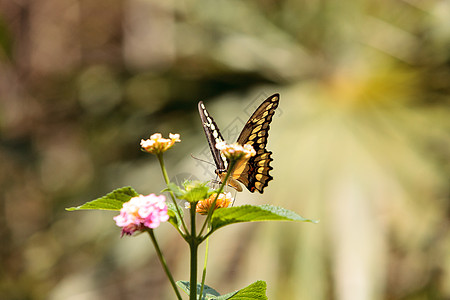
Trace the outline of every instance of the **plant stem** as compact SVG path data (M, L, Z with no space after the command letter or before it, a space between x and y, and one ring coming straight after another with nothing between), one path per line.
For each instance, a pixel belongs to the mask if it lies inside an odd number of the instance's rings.
M168 185L170 181L169 180L167 172L165 166L162 153L160 153L156 155L159 161L163 175L166 185ZM181 218L182 215L180 211L179 207L176 202L175 197L172 191L169 191L172 200L174 204L181 221L183 228L186 233L188 233L188 231L185 223L183 218Z
M157 255L162 265L165 272L168 277L175 292L177 296L177 299L182 300L181 296L174 280L171 274L166 262L160 249L153 231L153 229L149 229L148 232L150 236L157 253Z
M167 172L165 166L163 158L163 154L162 153L158 153L160 154L157 154L157 157L159 161L162 171L163 175L166 185L169 183L169 180Z
M236 160L232 160L234 161L230 161L228 170L227 171L226 175L218 191L209 211L206 219L200 231L199 236L201 236L205 228L209 223L213 213L214 212L216 203L219 196L222 192L227 182L236 163ZM203 238L202 241L204 240Z
M211 232L207 233L205 237L203 237L201 237L202 233L207 225L209 226L209 222L211 218L218 198L220 194L223 190L234 167L237 161L231 161L226 175L218 191L209 211L206 219L200 231L199 236L200 240L199 240L197 245L204 241L205 238L207 239L206 245L205 256L204 266L202 274L202 279L200 293L200 300L202 300L202 298L206 276L206 271L208 258L209 242L209 235ZM192 270L191 273L191 281L190 286L191 296L190 300L194 300L197 298L192 298ZM193 213L195 216L195 208L193 211L191 206L191 219ZM191 266L192 264L192 247L191 249ZM190 231L193 233L196 231ZM195 227L195 221L194 224ZM194 267L197 268L197 266Z
M206 241L205 253L205 257L203 270L202 275L202 280L201 284L200 295L204 294L203 293L206 276L207 264L208 260L209 242L209 237Z
M190 289L189 287L190 293L190 300L197 300L197 262L198 250L199 242L196 235L196 203L191 203L190 211L191 227L191 233L189 242L190 250Z

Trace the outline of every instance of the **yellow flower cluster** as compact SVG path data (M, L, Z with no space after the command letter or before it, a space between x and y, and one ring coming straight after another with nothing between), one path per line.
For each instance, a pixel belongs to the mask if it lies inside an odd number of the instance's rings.
M163 139L161 134L160 133L156 133L152 135L151 135L150 139L144 140L143 138L141 141L141 147L147 152L153 154L159 154L171 148L175 143L176 142L180 142L180 135L178 134L174 134L170 133L169 135L169 139L164 138Z
M216 199L217 193L215 193L208 197L208 198L198 202L196 208L196 212L203 215L209 214L208 213L212 206L215 199ZM220 193L216 201L215 208L215 209L228 207L233 201L233 198L231 197L231 193L227 192L229 193Z
M243 145L243 146L237 143L231 144L227 144L223 141L216 144L216 148L220 150L223 155L231 161L246 160L250 159L250 157L255 156L256 152L252 146L248 144Z

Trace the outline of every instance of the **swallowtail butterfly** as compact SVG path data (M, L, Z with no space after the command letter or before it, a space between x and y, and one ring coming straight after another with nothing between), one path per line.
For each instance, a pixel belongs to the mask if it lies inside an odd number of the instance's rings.
M272 152L267 150L266 147L270 125L274 114L279 102L279 94L274 94L265 100L256 110L245 125L238 138L237 143L243 145L248 144L252 145L257 154L250 158L247 162L236 165L227 183L238 191L243 191L238 181L245 185L250 192L258 191L262 194L264 189L273 178L268 172L273 169L270 165ZM228 164L227 159L221 155L219 150L215 148L216 143L224 140L214 120L205 107L201 100L198 104L198 109L208 143L214 160L216 165L216 173L223 181L227 170Z

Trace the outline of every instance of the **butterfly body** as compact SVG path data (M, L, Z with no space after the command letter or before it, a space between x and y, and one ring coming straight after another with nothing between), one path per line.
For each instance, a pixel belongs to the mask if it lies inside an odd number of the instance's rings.
M227 183L238 191L242 191L242 187L240 186L239 182L245 185L250 192L258 191L263 194L263 190L273 178L268 172L273 169L270 165L272 152L266 149L267 140L271 122L276 109L279 103L279 94L274 94L265 100L255 111L246 123L237 140L237 143L243 145L247 144L252 145L256 152L255 156L251 157L248 161L237 163L232 172ZM216 165L216 173L223 182L228 166L228 161L215 146L218 142L225 141L219 130L217 125L212 117L206 109L201 100L198 105L199 112L207 140L214 160Z

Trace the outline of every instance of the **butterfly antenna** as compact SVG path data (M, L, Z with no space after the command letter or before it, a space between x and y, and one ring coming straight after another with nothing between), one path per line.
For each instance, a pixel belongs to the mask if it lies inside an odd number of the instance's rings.
M195 160L201 161L208 164L215 166L216 165L208 161L198 158L194 156L192 155L194 154L190 154L192 158L197 159Z

